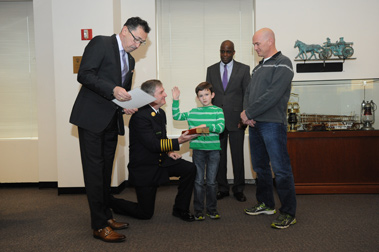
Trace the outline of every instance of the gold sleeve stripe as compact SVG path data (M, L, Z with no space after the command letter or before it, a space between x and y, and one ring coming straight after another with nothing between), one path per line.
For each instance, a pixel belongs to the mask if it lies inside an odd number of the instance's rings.
M160 143L161 147L161 151L164 152L168 152L173 150L172 140L170 139L161 139Z
M166 139L162 139L163 144L163 148L161 150L162 152L166 152L167 151L166 148L166 144L167 140Z

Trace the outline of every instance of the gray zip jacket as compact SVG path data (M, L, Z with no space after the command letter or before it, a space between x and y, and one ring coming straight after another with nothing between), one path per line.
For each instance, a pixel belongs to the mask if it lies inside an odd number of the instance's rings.
M287 124L287 104L290 96L291 88L291 84L294 74L291 61L279 51L264 63L263 60L253 69L251 79L244 98L244 109L248 118L260 122L270 122Z

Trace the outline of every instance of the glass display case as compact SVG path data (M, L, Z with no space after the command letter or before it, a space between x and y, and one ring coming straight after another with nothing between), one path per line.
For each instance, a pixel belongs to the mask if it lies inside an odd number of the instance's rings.
M376 107L376 103L379 103L379 79L350 79L348 80L323 80L301 81L293 81L292 86L291 95L288 106L288 128L290 132L301 131L319 131L342 130L351 130L372 129L379 130L379 122L375 119ZM371 120L371 128L364 127L363 120ZM363 107L370 104L369 111Z
M376 103L379 103L379 79L355 79L349 80L293 81L292 92L288 105L288 124L287 145L294 177L296 194L345 193L379 193L379 158L379 122L374 120L376 107ZM365 125L368 121L373 125Z

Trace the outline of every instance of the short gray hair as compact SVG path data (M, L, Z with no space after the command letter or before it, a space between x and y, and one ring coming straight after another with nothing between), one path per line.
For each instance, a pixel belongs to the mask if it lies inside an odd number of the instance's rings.
M145 92L153 96L158 86L161 87L162 85L161 81L159 80L153 79L151 80L146 81L141 85L141 89Z

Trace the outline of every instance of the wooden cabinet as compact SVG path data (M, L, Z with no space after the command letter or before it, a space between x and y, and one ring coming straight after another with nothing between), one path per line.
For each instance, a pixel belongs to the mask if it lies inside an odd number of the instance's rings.
M287 144L294 176L296 191L297 194L313 194L336 193L379 193L379 131L375 130L373 131L338 131L316 132L288 132L288 140Z

